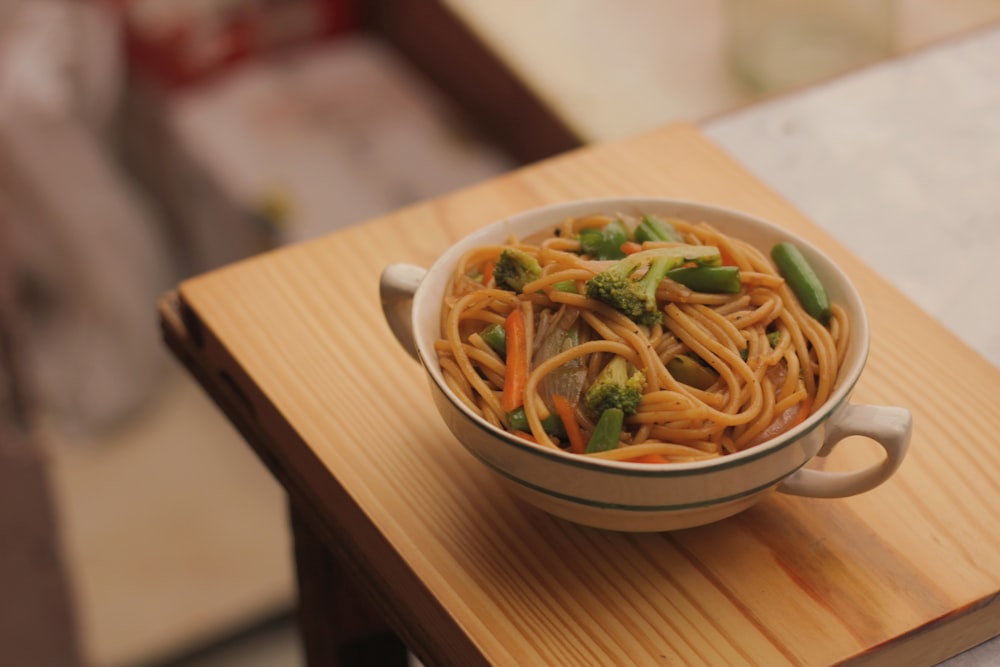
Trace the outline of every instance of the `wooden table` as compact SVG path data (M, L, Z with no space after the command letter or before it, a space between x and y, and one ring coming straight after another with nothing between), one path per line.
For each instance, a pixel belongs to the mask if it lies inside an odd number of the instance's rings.
M760 665L933 664L1000 633L1000 471L998 371L690 125L674 125L612 143L584 148L323 238L253 258L185 282L160 307L166 341L243 433L290 495L299 566L303 625L310 664L325 664L341 631L330 621L339 601L331 583L331 562L348 574L415 654L427 665L738 664ZM377 288L381 268L396 261L428 266L449 243L496 218L539 205L579 197L642 195L678 197L739 208L786 226L825 248L860 286L874 330L870 360L854 401L909 406L916 427L908 458L894 479L870 493L838 501L775 496L726 522L671 533L632 535L582 528L550 517L506 495L495 478L458 445L434 411L422 371L398 345L382 319ZM869 454L861 447L839 464L850 465Z

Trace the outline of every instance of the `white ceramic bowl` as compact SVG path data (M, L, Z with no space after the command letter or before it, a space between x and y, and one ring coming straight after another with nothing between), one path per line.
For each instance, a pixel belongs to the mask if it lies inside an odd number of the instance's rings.
M843 272L822 251L778 226L735 211L689 202L649 198L612 198L568 202L532 210L489 224L450 247L429 269L400 264L387 267L381 276L381 298L386 319L399 341L426 369L435 403L448 427L469 452L501 477L512 492L549 513L580 524L621 531L663 531L705 524L739 513L773 491L812 497L836 498L862 493L886 481L896 470L905 456L911 430L911 414L904 408L850 404L847 400L866 363L869 345L869 325L860 296ZM432 345L438 338L442 295L457 260L473 246L502 243L511 233L523 238L536 231L550 228L567 217L616 212L643 213L707 222L722 231L749 241L767 252L777 241L792 240L811 262L834 300L849 311L851 326L850 347L831 398L804 422L769 442L735 454L706 461L675 464L644 464L590 459L521 440L494 427L467 410L446 386ZM886 456L882 461L862 470L834 473L804 467L815 455L826 456L837 443L849 435L863 435L881 444Z

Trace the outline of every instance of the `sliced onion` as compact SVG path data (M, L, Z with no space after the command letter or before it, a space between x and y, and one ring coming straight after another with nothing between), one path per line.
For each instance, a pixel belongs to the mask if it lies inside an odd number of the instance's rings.
M544 312L539 318L540 339L536 340L533 367L536 367L574 344L571 338L571 331L576 323L580 312L576 309L563 306L560 310L546 318ZM551 397L556 394L563 395L574 409L579 401L588 370L577 358L552 371L539 384L538 391L545 404L551 408Z
M570 405L574 408L578 405L587 375L587 369L578 363L571 369L567 363L545 377L539 386L539 393L547 405L551 405L551 396L556 395L561 395L565 397Z

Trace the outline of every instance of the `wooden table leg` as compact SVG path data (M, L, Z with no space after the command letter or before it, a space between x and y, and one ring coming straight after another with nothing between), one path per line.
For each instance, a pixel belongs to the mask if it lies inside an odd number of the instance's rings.
M368 603L366 594L357 588L331 555L330 551L304 516L292 505L290 509L298 587L298 618L307 664L311 667L390 667L407 665L407 651L405 646L387 626L377 611Z

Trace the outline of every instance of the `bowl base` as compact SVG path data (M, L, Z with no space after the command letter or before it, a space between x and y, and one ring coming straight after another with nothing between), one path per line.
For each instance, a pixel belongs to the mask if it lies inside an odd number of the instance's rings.
M670 510L639 510L600 506L583 505L539 492L507 479L502 479L504 485L512 494L530 504L554 516L579 524L595 528L620 532L663 532L693 527L716 522L742 512L761 500L770 490L765 491L731 501L688 509Z

